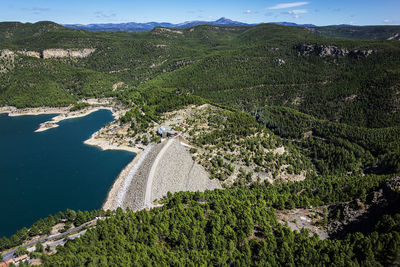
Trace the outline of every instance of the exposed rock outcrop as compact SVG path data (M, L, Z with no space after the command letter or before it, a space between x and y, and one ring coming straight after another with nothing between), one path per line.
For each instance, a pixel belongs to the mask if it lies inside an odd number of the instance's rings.
M398 33L397 33L393 35L386 39L389 40L400 40L400 34Z
M297 50L299 55L306 55L315 54L321 57L332 56L368 56L372 54L377 52L377 50L349 50L346 48L340 48L336 46L332 45L327 45L329 46L324 45L310 44L301 44L294 47Z
M364 232L368 232L373 230L373 226L377 223L384 214L391 214L400 212L400 208L398 204L400 201L400 176L398 176L390 179L379 189L367 195L365 203L358 200L348 203L336 204L329 206L329 213L332 217L327 228L331 237L342 237L351 232L355 232L359 231Z
M42 54L42 58L46 59L51 58L64 58L68 57L73 58L83 58L87 57L96 50L92 48L86 48L84 49L77 50L67 49L49 49L43 50Z
M18 51L18 53L28 56L37 58L41 58L41 53L36 51L31 51L21 50L23 51Z
M76 49L65 49L56 48L52 49L46 49L40 52L36 51L32 51L22 50L16 51L16 53L31 57L47 59L54 58L83 58L87 57L93 53L96 49L92 48ZM1 51L0 52L0 59L11 58L11 56L14 60L15 52L14 52L10 50L6 49Z
M173 33L183 35L183 32L179 30L176 30L168 28L160 27L156 27L152 32L153 34L168 33Z
M274 60L277 62L278 66L280 66L286 63L285 60L278 58Z
M15 54L13 51L6 49L0 51L0 73L5 73L13 69L15 65L14 63L15 61Z
M42 52L42 56L44 59L51 58L61 58L68 57L68 50L60 49L47 49Z
M13 57L14 56L14 52L10 50L6 49L2 50L1 49L0 58L7 58L11 56Z
M125 88L128 86L123 82L118 82L114 84L113 85L112 87L113 91L114 91L121 87Z

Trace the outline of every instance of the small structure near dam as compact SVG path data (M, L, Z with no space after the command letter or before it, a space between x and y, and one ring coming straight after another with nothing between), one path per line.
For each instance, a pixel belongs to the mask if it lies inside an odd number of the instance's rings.
M157 130L157 134L161 136L163 138L172 137L176 136L180 134L180 132L176 131L172 128L169 128L162 126Z

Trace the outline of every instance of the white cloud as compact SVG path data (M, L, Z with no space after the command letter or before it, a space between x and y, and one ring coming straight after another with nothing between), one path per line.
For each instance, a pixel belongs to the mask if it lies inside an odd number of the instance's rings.
M306 9L301 9L297 10L294 10L288 11L288 14L295 15L304 14L308 12Z
M186 12L190 14L195 14L204 12L204 10L198 9L196 10L190 10Z
M282 12L280 13L283 15L292 15L292 17L296 19L300 18L300 16L298 15L308 13L308 10L304 9L296 9L298 10L293 10Z
M115 13L107 14L100 11L98 11L94 13L97 19L98 18L112 18L116 17L116 14Z
M393 21L389 19L384 19L384 21L382 22L387 23L392 23Z
M308 2L293 2L291 3L280 3L273 6L266 8L269 9L282 9L296 7L300 6L307 5L310 3Z
M48 8L34 7L30 7L32 8L21 8L21 10L28 11L29 11L37 15L41 14L42 12L46 12L51 10Z
M244 14L254 14L255 12L251 10L248 10L244 11Z
M22 10L35 11L39 11L41 12L48 11L51 9L47 8L33 7L29 8L22 8Z

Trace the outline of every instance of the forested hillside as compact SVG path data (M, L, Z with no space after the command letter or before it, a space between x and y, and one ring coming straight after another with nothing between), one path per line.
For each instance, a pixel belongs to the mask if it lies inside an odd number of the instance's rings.
M360 126L354 126L325 120L321 120L309 115L302 113L290 108L277 106L270 106L256 111L256 115L259 121L275 132L278 135L291 140L300 146L302 151L312 159L319 173L324 174L336 173L334 174L353 172L353 173L372 172L383 173L387 172L392 173L396 173L400 171L400 127L396 126L380 128L368 128Z
M223 181L233 172L235 163L246 167L251 172L239 171L241 178L227 189L197 193L181 192L163 199L162 207L136 212L128 211L80 213L79 225L99 214L107 216L82 237L69 242L54 255L37 254L46 266L213 265L314 266L400 266L399 174L400 170L400 42L395 37L387 41L385 35L395 36L397 28L358 27L350 33L351 27L314 28L295 27L267 24L249 27L198 26L186 29L157 27L146 33L96 32L68 29L48 21L34 24L0 23L0 106L32 107L43 106L68 106L86 98L114 97L128 112L117 121L129 128L128 134L143 143L160 141L153 134L150 140L147 131L171 112L191 106L209 105L196 123L203 125L204 132L187 122L188 140L197 147L190 149L194 160L207 168L212 177ZM294 231L290 226L298 223L296 219L286 220L281 219L292 211L310 214L311 228L326 229L328 238L323 240L307 230ZM32 228L0 242L0 248L5 249L20 244L31 237ZM252 180L253 172L273 173L273 184ZM303 176L296 182L277 178L280 171ZM50 216L44 230L65 218L61 215L55 218ZM369 225L368 229L354 228L354 224ZM327 231L340 225L342 232ZM199 155L197 148L205 151L206 155ZM273 153L278 148L283 148L283 153Z
M338 37L354 39L359 40L357 39L374 40L399 40L400 26L385 26L379 25L381 26L362 26L364 27L356 26L336 26L318 27L308 28L312 32L322 34L329 37Z
M9 96L10 85L15 77L26 80L12 96L20 98L28 91L34 91L38 97L45 96L44 91L60 95L62 100L54 101L53 105L64 105L80 97L110 93L113 82L121 81L130 86L176 88L207 99L248 111L253 111L265 105L284 105L322 119L371 128L394 126L400 124L399 111L400 43L396 41L352 41L344 39L331 39L310 32L305 28L266 24L253 27L221 27L204 25L187 29L156 28L148 33L95 33L69 29L44 23L22 25L5 23L0 26L14 37L0 43L0 48L9 49L16 53L9 71L1 73L0 103L22 106L38 106L38 101L27 96L26 100L17 102ZM58 58L31 60L21 55L18 51L35 51L40 53L47 49L73 49L91 48L96 50L85 58ZM74 71L80 72L82 68L94 71L88 75L96 77L96 72L101 72L104 80L98 82L104 85L100 93L91 91L91 78L76 79ZM74 83L66 83L61 79L52 79L49 75L66 77ZM26 28L33 34L20 37L21 28ZM40 73L42 64L48 65L49 73ZM3 55L3 66L8 63Z
M34 23L34 24L30 23L8 22L0 22L0 42L11 42L16 41L20 39L25 39L33 36L38 37L43 34L47 32L56 31L66 29L60 25L56 24L57 23L43 21L43 22Z
M370 233L351 233L342 240L322 240L315 235L311 237L309 230L293 231L286 225L280 224L277 220L275 209L306 207L310 205L327 205L335 202L352 200L381 186L388 177L362 177L334 178L328 177L310 181L276 186L256 185L250 189L242 187L203 193L179 193L167 200L162 208L136 212L118 210L112 218L100 222L97 228L88 232L84 237L68 243L64 248L60 248L57 254L44 259L44 266L96 266L100 265L115 266L169 265L224 265L287 266L309 266L320 265L343 266L385 266L399 264L400 220L399 214L383 216ZM324 214L320 219L322 224L329 219Z

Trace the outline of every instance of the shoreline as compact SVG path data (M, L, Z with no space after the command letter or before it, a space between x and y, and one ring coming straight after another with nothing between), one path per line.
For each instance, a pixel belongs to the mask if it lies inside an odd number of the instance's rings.
M128 179L133 177L132 170L143 161L148 151L151 150L152 145L143 147L133 147L115 144L112 140L108 140L101 135L101 129L92 134L89 139L83 141L84 144L97 147L101 150L123 150L136 154L133 160L124 167L118 175L108 192L104 202L101 208L105 210L109 209L113 210L121 206L125 197L126 189L130 184ZM58 123L64 120L84 117L94 112L105 109L111 111L114 118L113 122L123 115L125 110L120 110L116 109L110 105L99 105L71 112L70 111L71 106L65 107L43 107L19 109L11 106L6 106L0 107L0 114L6 113L11 117L30 115L30 116L46 114L56 114L51 120L41 123L37 129L33 132L42 132L59 126Z
M86 116L92 113L103 109L111 111L114 118L114 121L122 116L128 110L121 109L116 107L116 102L111 98L103 98L97 99L94 98L90 99L86 99L78 101L78 103L85 103L89 104L89 106L79 110L73 111L69 111L73 106L72 104L68 106L62 107L46 107L44 106L38 107L18 108L14 106L0 106L0 114L7 113L10 117L30 115L55 114L55 116L51 120L41 123L38 128L34 132L41 132L52 128L59 127L58 123L64 120L82 117Z
M132 169L138 162L141 157L142 159L142 152L138 152L140 153L137 153L133 160L129 163L124 168L119 174L117 178L113 183L109 191L108 192L104 202L103 203L101 209L106 210L114 210L121 206L121 204L117 203L120 198L121 198L120 193L121 190L127 181L127 180L129 173Z
M52 114L56 115L51 120L41 123L37 129L33 132L41 132L50 129L58 127L58 123L64 120L76 118L84 117L92 113L103 109L111 111L115 120L120 116L119 112L115 111L113 107L99 105L101 106L93 106L80 110L74 111L70 111L71 106L65 107L47 107L27 108L19 109L12 106L8 106L0 107L0 114L7 113L9 117L26 116L31 116L48 114Z
M94 112L105 109L106 110L110 110L113 114L114 119L116 117L115 116L112 108L108 107L92 107L92 108L80 110L77 111L60 113L60 114L54 117L49 121L44 122L40 124L38 129L35 130L35 132L40 132L55 128L59 126L58 123L64 120L66 120L76 118L84 117Z
M5 113L6 113L11 117L29 115L33 115L52 114L57 114L66 113L69 111L70 107L43 107L29 108L25 108L19 109L13 106L2 106L4 107L0 107L0 114Z
M141 153L145 147L143 149L138 147L133 147L129 146L119 145L113 143L112 140L107 140L99 135L100 130L98 131L93 133L90 138L84 141L83 143L87 145L94 146L102 150L122 150L130 152L137 154Z
M80 110L70 112L71 106L65 107L48 107L26 108L21 109L11 106L6 106L0 107L0 114L7 113L11 117L24 116L26 115L31 116L47 114L52 114L56 115L51 120L43 122L39 126L34 132L42 132L54 128L59 127L58 123L65 120L83 117L100 110L107 110L111 111L114 118L114 122L123 115L126 110L119 110L109 105L98 105L99 102L88 100L89 103L97 104L97 106L93 106ZM99 134L102 128L95 132L86 140L82 142L87 145L95 146L102 150L122 150L138 154L145 148L127 146L125 145L118 145L109 140L106 139Z
M119 207L124 208L128 207L134 210L141 209L150 209L154 207L153 198L153 188L155 191L158 199L161 191L164 196L166 188L172 188L172 191L179 191L183 190L187 191L198 190L203 191L209 188L210 184L205 182L195 183L188 180L186 181L182 175L176 176L173 171L166 174L166 177L161 179L165 185L162 188L154 187L153 183L161 161L174 168L179 168L169 161L165 162L164 156L167 152L174 141L175 138L164 140L159 144L151 143L147 145L140 144L135 140L129 139L129 125L121 124L118 120L127 110L118 107L112 102L99 102L100 100L93 100L91 106L81 110L70 112L71 106L59 108L47 108L43 107L37 108L18 109L14 107L0 107L0 113L6 113L10 116L49 114L57 114L51 120L41 123L39 127L35 132L39 132L58 127L58 123L64 120L83 117L102 109L111 110L114 119L111 123L94 132L87 140L83 141L84 144L97 147L101 150L122 150L137 154L134 158L124 167L114 179L102 203L101 209L106 210L115 210ZM193 164L186 164L184 170L189 176L192 172L193 168ZM190 145L185 143L181 147L190 147ZM220 186L210 185L214 188L220 188ZM187 156L192 161L191 155ZM176 160L176 154L172 157ZM168 154L169 159L172 156Z
M124 208L124 203L126 199L126 195L128 192L134 178L136 177L138 169L147 158L148 154L151 152L154 147L154 143L149 145L143 151L139 152L135 157L119 174L108 193L106 198L102 206L102 210L115 210L119 207Z

